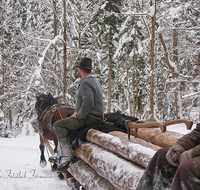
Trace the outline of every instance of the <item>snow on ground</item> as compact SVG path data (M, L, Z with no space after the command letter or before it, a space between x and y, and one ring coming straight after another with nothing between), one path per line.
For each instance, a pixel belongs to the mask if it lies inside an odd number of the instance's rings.
M192 129L193 130L195 127L196 129L196 124L193 124L192 128L191 129L191 130L189 130L186 129L186 125L184 124L177 124L173 125L167 126L167 130L170 131L172 131L183 134L187 134L187 133L191 132Z
M58 190L56 189L63 190L72 190L67 184L65 180L60 180L57 176L57 172L52 172L50 166L50 162L45 168L41 168L39 164L40 153L39 146L39 135L34 133L34 136L25 136L21 135L17 138L0 138L0 190L41 190L39 189L46 190ZM167 127L167 130L178 132L184 134L190 133L190 130L186 130L185 124L177 124L173 125ZM45 150L46 158L49 158L46 152ZM193 125L194 129L196 125Z
M35 136L28 136L16 138L0 138L0 190L38 190L42 189L43 190L72 190L67 184L65 180L60 180L57 176L57 172L52 172L50 166L49 162L45 168L41 168L39 164L40 153L39 146L39 135L35 133ZM47 154L45 158L48 158Z

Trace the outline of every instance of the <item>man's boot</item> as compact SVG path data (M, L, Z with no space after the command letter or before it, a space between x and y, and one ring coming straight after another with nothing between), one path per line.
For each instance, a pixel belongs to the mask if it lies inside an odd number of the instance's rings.
M61 151L62 153L61 148L60 142L58 142L57 152L55 154L50 157L49 156L49 160L50 162L55 164L60 163L61 155L62 157Z
M58 170L60 171L64 171L69 168L69 165L72 158L72 154L71 150L69 146L69 144L66 137L62 138L59 138L61 151L61 156L62 154L60 161L60 165L59 163Z

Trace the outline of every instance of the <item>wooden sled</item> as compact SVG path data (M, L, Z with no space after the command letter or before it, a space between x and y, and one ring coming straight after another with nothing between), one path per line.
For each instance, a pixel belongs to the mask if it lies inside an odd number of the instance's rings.
M70 164L70 168L63 173L68 185L74 190L81 186L85 189L97 190L132 189L132 190L136 189L138 183L145 169L156 152L161 146L156 145L146 141L141 138L142 130L156 130L160 132L153 135L155 137L168 132L166 130L166 126L178 123L185 123L188 129L191 129L192 122L188 120L177 120L173 121L160 123L156 122L132 122L126 121L128 136L127 140L127 134L118 131L114 131L107 133L105 133L92 129L88 131L86 138L89 142L85 142L75 149L74 152L79 159L76 163ZM43 135L42 135L46 146L51 154L55 154L48 141ZM183 135L175 133L179 136L174 136L175 141ZM41 135L42 133L37 124L35 125ZM151 135L148 135L152 137L152 132L147 132Z

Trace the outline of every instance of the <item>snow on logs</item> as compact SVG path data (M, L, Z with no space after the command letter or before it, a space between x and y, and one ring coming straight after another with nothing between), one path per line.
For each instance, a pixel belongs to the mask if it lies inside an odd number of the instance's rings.
M113 131L108 134L92 129L90 129L87 134L87 140L91 142L87 142L82 144L74 150L75 153L81 160L70 165L68 172L73 176L72 181L74 179L78 181L84 188L93 190L97 189L102 190L100 189L110 190L114 189L127 190L125 189L135 190L140 179L144 171L144 167L146 167L152 157L159 148L158 146L152 144L140 139L133 137L128 142L127 134L117 131ZM68 180L70 184L70 177Z
M161 130L155 128L159 123L154 122L150 123L143 122L137 123L127 121L126 124L129 130L131 135L136 136L141 139L145 140L161 147L166 147L174 145L179 138L183 136L182 134L170 131L165 131L164 128L166 129L166 126L174 124L183 123L185 124L187 129L190 130L193 124L194 123L190 120L184 119L176 119L178 120L168 121L159 124L162 125Z
M137 134L137 138L131 136L129 141L128 139L127 134L117 131L113 131L108 133L104 133L93 129L90 129L87 134L86 138L89 142L81 145L75 149L75 152L78 157L81 158L79 165L74 164L70 167L69 171L74 177L79 182L88 189L95 189L95 187L98 189L135 189L144 171L144 167L146 167L157 150L161 147L173 145L182 135L174 132L167 131L163 134L160 129L152 129L139 128ZM134 129L131 129L131 134L134 135ZM145 141L150 141L150 143ZM156 144L160 146L156 146ZM88 186L85 184L89 184Z
M144 167L146 167L157 150L161 147L171 146L183 135L178 133L167 131L163 134L160 129L144 128L139 128L137 132L137 138L133 137L136 135L134 129L130 130L132 136L130 136L130 140L128 140L127 134L117 131L113 131L108 133L104 133L93 129L90 129L87 134L86 138L89 142L83 144L76 148L74 152L81 160L71 165L68 171L73 175L75 179L87 189L106 189L110 190L115 189L131 189L136 189L138 183L144 171Z
M162 147L168 147L174 145L179 138L183 136L182 134L170 131L165 131L167 132L162 133L160 129L152 128L139 128L137 132L137 138L139 138L156 145ZM135 136L135 129L131 129L130 132L131 135Z
M106 179L106 183L109 182L117 189L135 189L144 171L144 167L146 167L151 159L155 153L160 147L149 143L143 140L133 137L132 136L129 142L127 139L127 134L117 131L113 131L108 134L92 129L91 128L88 132L86 137L89 142L83 144L76 148L74 151L78 157L86 163L94 170L98 173L96 177L102 180L98 181L104 181L100 178L102 177ZM79 176L75 176L72 174L74 178L82 184L84 181L85 177L83 176L85 172L79 172L79 166L76 166L77 174ZM70 173L75 169L70 168ZM91 177L87 177L89 181ZM92 187L87 189L93 189Z
M85 189L98 190L115 190L115 187L105 179L99 175L98 175L96 171L83 161L81 160L79 160L79 161L72 164L71 164L69 169L68 170L69 173L82 185ZM70 177L66 180L70 181ZM70 186L72 187L72 183L71 185L69 183L69 187Z
M138 183L144 171L142 167L137 165L132 162L128 161L109 151L95 144L89 143L89 142L81 145L75 149L75 151L76 155L88 164L101 176L112 184L116 189L125 190L130 189L135 190Z
M101 146L102 147L110 151L120 155L125 158L138 164L146 168L148 164L155 153L159 148L158 146L150 144L143 140L136 138L132 137L132 142L127 140L124 139L126 138L120 138L124 135L128 136L124 133L116 131L112 132L108 134L92 129L88 131L86 138L90 141Z

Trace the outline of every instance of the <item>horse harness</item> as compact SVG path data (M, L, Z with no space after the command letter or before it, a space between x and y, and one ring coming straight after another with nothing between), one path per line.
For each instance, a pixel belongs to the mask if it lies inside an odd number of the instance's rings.
M52 106L48 107L44 110L39 118L39 126L43 126L41 125L46 124L50 131L54 133L55 133L54 130L53 126L51 124L51 120L55 114L56 111L58 111L60 115L60 116L63 120L63 117L60 112L60 109L74 109L74 107L69 105L59 104L53 104ZM49 112L49 115L46 121L43 121L43 119Z

